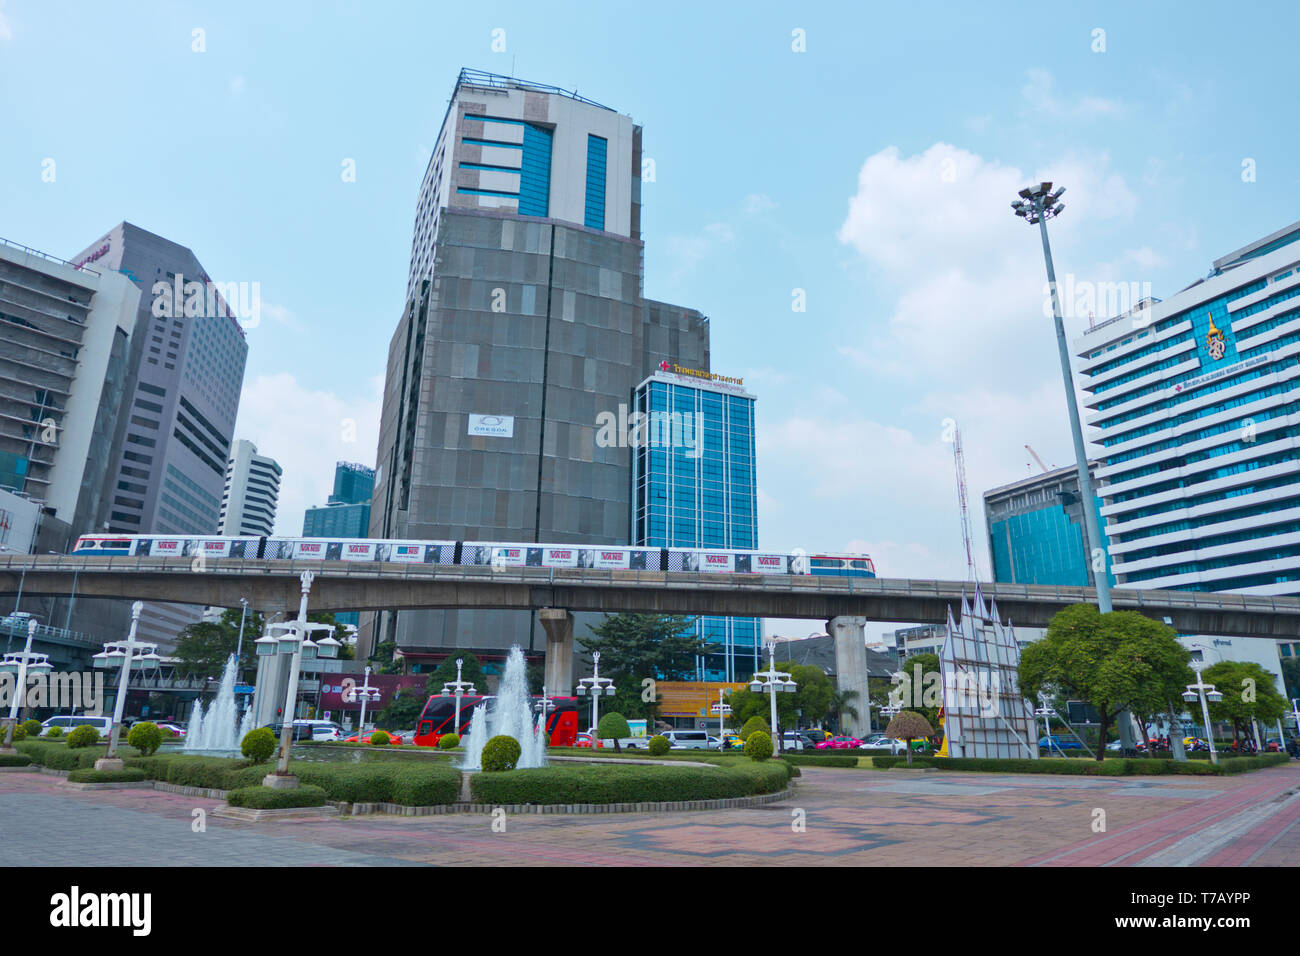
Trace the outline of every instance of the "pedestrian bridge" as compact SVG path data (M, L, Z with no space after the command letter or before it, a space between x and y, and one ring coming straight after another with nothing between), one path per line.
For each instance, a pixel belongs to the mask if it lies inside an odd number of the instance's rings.
M235 607L242 597L262 613L297 610L302 570L314 572L309 604L313 611L440 609L563 609L573 612L696 614L821 620L850 616L871 621L942 623L950 606L956 611L972 585L961 581L581 569L503 568L364 562L219 559L10 555L0 558L0 593L110 598ZM1250 637L1293 638L1300 633L1300 598L1176 591L1115 589L1111 592L1115 610L1133 610L1169 623L1178 632ZM1096 599L1089 588L995 584L981 584L985 597L995 599L1003 619L1027 627L1045 627L1056 612L1069 604Z

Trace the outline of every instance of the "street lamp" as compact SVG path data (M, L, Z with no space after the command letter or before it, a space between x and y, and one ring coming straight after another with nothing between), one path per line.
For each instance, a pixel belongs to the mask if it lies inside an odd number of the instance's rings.
M369 682L371 667L367 665L364 669L364 679L362 687L353 689L353 702L358 699L361 701L360 715L357 734L358 743L362 743L362 735L364 731L364 725L367 703L378 701L382 695L378 689L370 687Z
M241 608L241 616L238 639L236 659L238 668L242 659L242 642L244 634L245 623L248 605L248 601L242 597L240 598Z
M1047 695L1040 693L1039 697L1040 705L1034 712L1036 717L1043 716L1045 727L1045 735L1048 742L1048 749L1050 754L1052 743L1052 739L1050 727L1050 718L1055 712L1051 706ZM1057 749L1064 757L1064 753L1058 745Z
M48 672L51 668L46 654L32 654L31 649L32 642L38 626L38 621L25 612L16 612L15 616L27 617L27 636L23 651L19 653L7 653L0 662L0 673L16 674L16 681L11 700L8 720L0 753L14 753L13 740L21 703L26 695L26 684L28 671Z
M724 748L724 728L725 718L732 713L732 708L725 701L725 697L729 692L730 688L719 688L719 702L711 705L710 711L717 714L719 719L719 734L718 736L720 753Z
M539 733L545 740L550 741L547 732L547 714L557 708L553 698L549 697L545 684L542 688L541 698L533 706L533 710L539 714L539 724L535 729L535 733Z
M1053 182L1043 182L1019 191L1020 199L1011 204L1017 216L1039 226L1045 259L1060 359L1064 382L1086 530L1092 547L1100 547L1100 537L1095 507L1095 496L1083 438L1058 292L1046 225L1047 219L1058 217L1065 207L1059 200L1065 189L1058 186L1053 192ZM1108 578L1103 560L1102 570L1093 574L1099 611L1104 614L1113 611ZM1087 567L1092 567L1092 555L1086 554Z
M456 699L455 706L455 732L459 737L461 701L463 694L476 694L476 688L472 682L465 682L461 680L462 675L463 659L459 657L456 662L457 673L455 682L446 682L442 689L442 695L454 694Z
M612 679L599 677L598 670L600 651L592 652L593 672L592 677L580 678L575 692L577 696L590 696L592 700L592 722L593 748L600 742L596 736L598 732L598 709L599 697L603 694L607 696L614 696L615 690Z
M1198 662L1201 666L1193 666L1197 676L1196 683L1187 685L1187 690L1182 696L1185 701L1191 703L1200 700L1209 748L1211 761L1217 765L1217 754L1214 742L1213 729L1210 723L1207 700L1215 702L1221 701L1223 696L1221 692L1217 692L1214 685L1204 683L1201 672L1204 667L1204 662Z
M769 641L768 645L769 659L769 671L755 673L748 689L755 693L767 693L770 698L771 725L776 750L780 750L780 735L778 731L776 697L777 693L797 691L797 684L791 678L791 673L777 671L774 663L775 641Z
M104 651L92 656L96 666L108 666L117 659L121 659L121 669L109 745L105 757L96 761L95 769L122 769L124 765L117 754L125 702L128 691L129 674L132 661L146 661L157 662L161 658L156 654L157 645L153 643L142 643L135 640L139 621L143 608L143 602L137 601L132 603L132 618L127 640L123 642L112 642L104 644Z

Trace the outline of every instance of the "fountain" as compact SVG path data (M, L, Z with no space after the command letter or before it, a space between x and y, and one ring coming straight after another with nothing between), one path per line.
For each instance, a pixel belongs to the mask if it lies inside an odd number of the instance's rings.
M545 713L533 718L533 704L528 687L525 661L521 650L516 644L510 651L496 697L489 702L482 703L475 707L468 734L464 741L465 754L459 769L466 771L480 771L482 749L488 740L497 735L511 736L520 743L521 753L517 766L521 769L546 766Z
M235 655L231 655L224 668L217 695L205 711L200 701L196 701L187 729L183 750L190 753L200 752L207 753L218 752L239 753L243 736L252 729L252 715L251 708L243 714L241 719L234 692L237 675L237 661Z

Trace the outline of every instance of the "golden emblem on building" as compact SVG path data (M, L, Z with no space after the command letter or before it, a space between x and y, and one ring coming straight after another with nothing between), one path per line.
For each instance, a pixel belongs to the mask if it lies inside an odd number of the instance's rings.
M1226 351L1226 342L1222 331L1214 325L1212 314L1209 318L1209 327L1206 338L1208 352L1215 361L1221 360L1224 356Z

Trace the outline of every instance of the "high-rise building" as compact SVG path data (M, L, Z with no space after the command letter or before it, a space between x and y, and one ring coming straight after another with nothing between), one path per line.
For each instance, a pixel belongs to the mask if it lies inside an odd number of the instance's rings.
M1095 546L1088 541L1076 468L1072 465L1027 478L984 492L983 496L992 578L995 582L1089 587L1095 584L1094 563L1109 565L1105 549L1105 522L1100 513L1100 501L1093 500L1103 540Z
M635 546L757 549L757 491L755 461L755 396L744 390L742 381L688 369L673 370L659 369L637 386L633 406L641 430L633 455L633 498L631 542ZM695 634L713 650L698 659L696 680L725 681L745 679L762 668L760 619L704 616L694 619Z
M1215 261L1209 274L1165 301L1145 301L1139 309L1097 325L1075 342L1085 394L1086 420L1102 449L1097 470L1113 570L1119 586L1265 594L1300 594L1300 317L1300 223L1295 223Z
M628 405L635 387L663 360L708 371L708 321L697 311L643 298L643 249L640 233L641 130L626 116L563 89L465 70L457 81L420 193L411 254L407 301L390 345L371 516L371 537L609 544L628 543L632 459L627 446L606 447L596 441L597 415ZM543 639L540 624L526 611L418 611L378 615L378 639L394 641L413 662L436 660L455 647L482 649L488 658L517 643L527 649ZM370 615L363 615L362 650L374 646Z
M129 356L130 374L108 464L109 508L100 528L79 528L75 531L107 530L125 533L215 534L219 526L222 496L247 355L244 333L229 304L230 294L223 295L189 249L123 221L74 258L74 263L124 275L140 289L139 310ZM182 628L200 619L201 607L147 603L138 636L169 648ZM125 626L126 604L111 618L96 614L110 633L121 634Z
M325 506L308 508L305 513L302 533L304 537L365 538L369 533L371 503L374 481L374 470L362 465L346 462L337 462L335 472L334 489Z
M227 467L219 524L219 533L224 536L270 536L274 529L282 469L274 459L258 454L256 445L243 439L235 441Z

